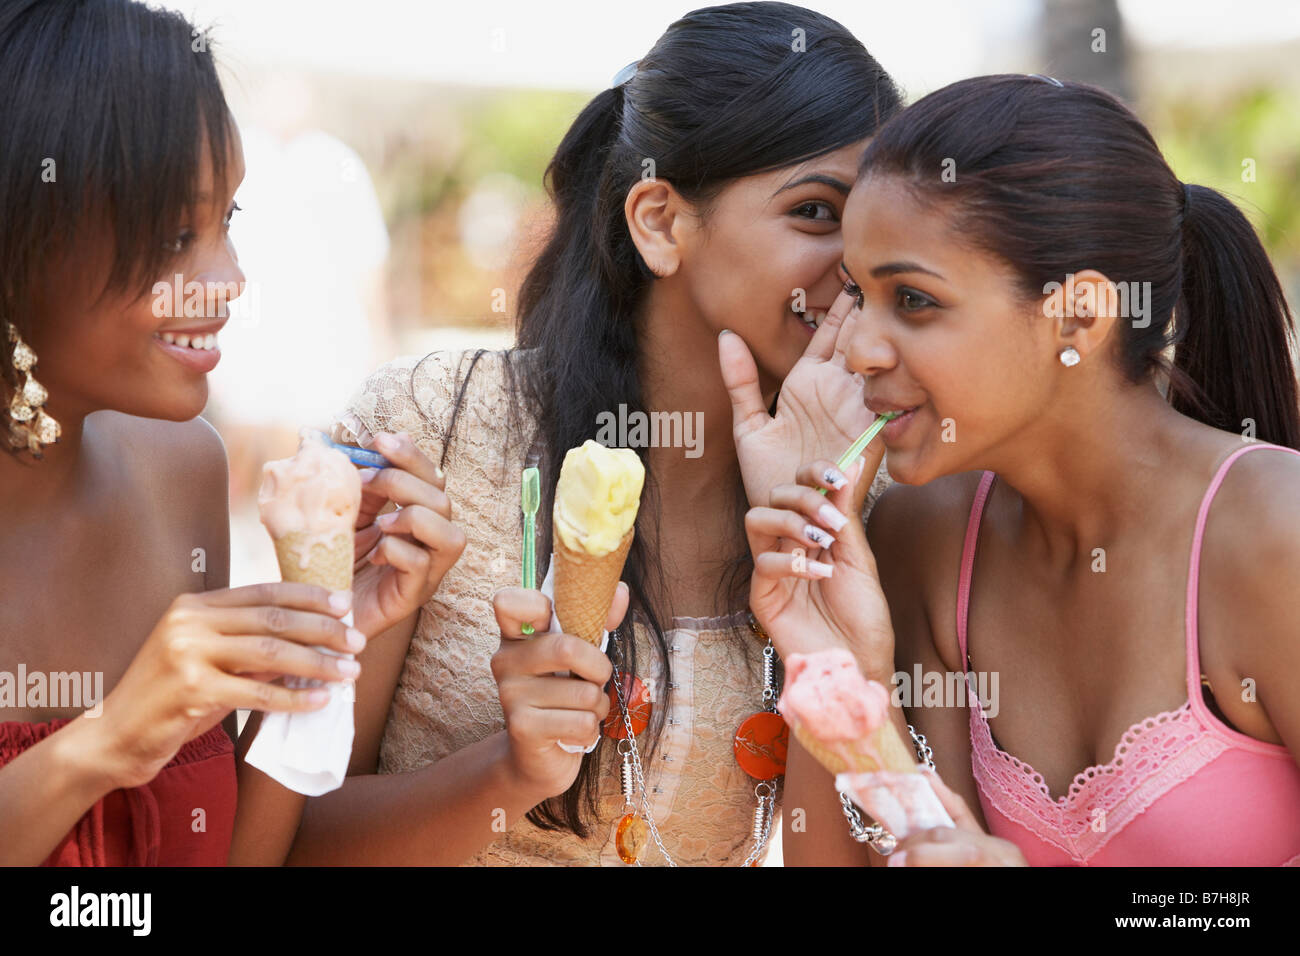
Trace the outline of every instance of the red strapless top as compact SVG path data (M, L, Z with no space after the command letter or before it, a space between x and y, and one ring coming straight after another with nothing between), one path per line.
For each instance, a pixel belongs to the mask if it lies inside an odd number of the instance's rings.
M43 863L48 866L226 866L233 832L237 787L233 744L220 724L186 744L153 780L143 786L112 791L90 808ZM0 767L70 722L65 718L47 722L0 722Z

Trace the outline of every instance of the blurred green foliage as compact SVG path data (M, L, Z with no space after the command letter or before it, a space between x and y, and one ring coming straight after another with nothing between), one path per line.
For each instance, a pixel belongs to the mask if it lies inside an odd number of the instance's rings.
M1300 121L1300 90L1252 87L1215 101L1183 98L1161 102L1148 112L1151 129L1176 174L1184 181L1216 188L1237 203L1259 232L1279 272L1284 274L1293 289L1300 274ZM1245 160L1254 160L1254 182L1246 180Z

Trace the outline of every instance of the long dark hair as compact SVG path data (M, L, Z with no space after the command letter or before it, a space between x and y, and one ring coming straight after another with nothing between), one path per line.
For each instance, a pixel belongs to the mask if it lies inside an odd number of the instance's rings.
M113 248L106 291L146 293L176 253L166 248L185 212L195 204L205 132L217 188L224 189L229 139L229 115L212 56L210 38L181 15L125 0L7 0L0 7L0 136L0 334L0 376L11 391L20 384L3 335L3 321L11 321L30 344L33 300L48 269L69 251L72 240L88 231L103 231ZM7 447L9 391L2 389L5 400L0 411L0 445Z
M577 116L545 172L555 212L554 228L520 287L517 350L507 354L506 370L516 407L526 411L543 480L538 539L548 541L555 486L565 451L597 435L599 413L625 405L629 411L647 411L638 374L639 310L654 277L632 243L623 212L625 196L643 172L643 159L654 159L654 176L667 181L705 217L710 203L733 180L806 161L868 137L903 104L898 88L857 39L838 23L815 12L783 2L751 2L697 9L673 23L642 59L630 81L599 93ZM658 523L659 505L653 476L648 474L636 537L623 576L631 591L633 614L654 634L654 650L668 681L669 655L654 597L662 595L659 561L649 550L644 532ZM533 809L527 818L542 829L567 830L585 838L595 802L602 745L585 758L575 784L564 794ZM630 628L625 621L617 664L627 674L636 669ZM655 707L644 753L653 752L666 708L667 690ZM727 599L743 594L749 576L732 574ZM738 483L736 503L739 529L745 501Z
M1161 371L1169 377L1169 402L1182 413L1217 428L1240 432L1247 420L1254 420L1260 440L1300 449L1300 411L1293 354L1294 324L1280 283L1256 233L1240 210L1218 191L1199 185L1184 187L1166 163L1149 131L1124 104L1100 88L1038 77L1001 75L962 80L926 96L884 126L862 157L861 173L902 175L917 194L945 201L960 233L1013 267L1026 298L1042 297L1048 282L1062 283L1073 270L1096 269L1115 282L1150 282L1149 324L1121 323L1121 359L1126 377L1136 384ZM1172 364L1164 353L1173 346Z

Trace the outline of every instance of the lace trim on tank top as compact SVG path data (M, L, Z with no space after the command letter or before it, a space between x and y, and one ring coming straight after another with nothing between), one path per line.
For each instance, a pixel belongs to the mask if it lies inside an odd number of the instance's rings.
M1038 839L1083 862L1093 856L1152 804L1234 746L1273 756L1290 756L1286 748L1253 739L1230 728L1217 728L1193 706L1191 694L1200 694L1198 637L1196 623L1200 549L1209 506L1230 465L1245 451L1272 446L1255 444L1230 455L1220 465L1200 504L1192 546L1185 611L1185 682L1188 699L1179 707L1147 717L1129 726L1117 744L1109 762L1085 768L1074 777L1066 793L1054 799L1042 775L1029 764L998 747L975 691L967 682L973 772L983 798L1004 817L1028 830ZM968 613L974 556L983 512L996 475L987 471L981 480L966 531L958 599L958 633L960 649L969 672ZM1282 865L1300 865L1300 854Z

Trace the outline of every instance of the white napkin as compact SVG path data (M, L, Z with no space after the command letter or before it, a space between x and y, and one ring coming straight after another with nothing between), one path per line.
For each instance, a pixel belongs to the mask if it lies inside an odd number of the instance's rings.
M553 553L546 575L539 590L552 600L552 616L549 631L558 633L562 630L554 611L554 592L553 573L555 565ZM557 746L568 753L591 753L600 742L600 732L590 746L584 748L579 746L566 744L557 740ZM609 632L603 630L600 650L603 654L608 646ZM571 676L569 671L556 672L556 676Z
M953 822L924 773L906 773L879 771L864 773L841 773L836 776L835 788L849 794L858 805L900 841L912 833L937 827L954 827Z
M307 796L318 796L340 787L346 775L354 737L354 687L352 682L326 683L318 680L302 678L286 678L286 686L295 688L324 686L331 692L330 700L323 708L308 712L276 712L265 714L258 732L244 760L289 789ZM354 655L340 653L320 646L322 653L353 659ZM341 619L346 626L353 626L353 616L351 610Z

